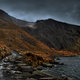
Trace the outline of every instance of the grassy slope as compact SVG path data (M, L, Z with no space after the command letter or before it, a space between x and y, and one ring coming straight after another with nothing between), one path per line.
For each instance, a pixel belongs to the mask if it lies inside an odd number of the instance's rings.
M1 52L0 57L5 56L3 55L9 54L11 50L15 50L19 52L24 55L26 55L25 58L25 62L27 57L27 61L29 57L29 59L31 59L33 58L28 56L25 54L30 54L28 53L33 54L31 56L38 57L36 58L35 58L37 62L38 58L40 59L40 61L42 57L42 62L43 61L53 61L51 62L55 61L51 59L52 56L56 56L61 55L59 56L65 55L63 56L67 55L65 56L70 55L76 55L76 54L68 52L63 53L65 52L64 51L60 52L62 51L57 51L54 49L50 48L46 45L35 38L29 34L19 27L14 24L8 22L1 19L0 20L0 48ZM3 49L6 47L6 50ZM35 60L33 60L34 61L35 63ZM37 63L39 63L38 61ZM39 57L41 57L41 58L40 58Z
M47 46L45 45L41 42L36 39L23 30L17 26L11 23L5 21L1 19L0 20L0 43L4 43L5 47L6 45L8 49L9 48L11 50L15 50L23 54L31 53L39 56L43 57L43 59L47 60L51 60L50 55L52 53L51 49ZM0 45L0 46L4 46L2 45L4 44Z

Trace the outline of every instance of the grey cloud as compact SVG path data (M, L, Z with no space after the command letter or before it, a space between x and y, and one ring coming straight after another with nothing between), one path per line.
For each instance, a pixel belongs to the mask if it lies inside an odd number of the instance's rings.
M11 15L21 19L29 20L30 21L34 21L38 19L45 19L50 17L51 18L62 21L71 23L72 24L80 24L80 17L79 19L80 15L80 0L0 0L0 8L6 11Z

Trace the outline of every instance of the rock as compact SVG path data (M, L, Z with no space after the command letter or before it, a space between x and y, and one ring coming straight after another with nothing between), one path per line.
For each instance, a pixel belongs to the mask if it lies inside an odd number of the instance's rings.
M15 62L15 57L11 55L11 56L8 57L8 61L11 62Z
M38 70L42 70L42 66L38 66L36 69Z
M40 80L58 80L56 78L50 77L44 77L42 78L38 79Z
M59 78L63 80L68 80L68 77L65 75L63 75Z
M23 72L11 70L10 73L15 74L21 74Z
M1 66L6 67L9 65L5 63Z
M59 65L64 65L64 63L59 63Z
M14 62L16 63L19 64L17 63L22 63L23 65L23 62L19 60L18 62L18 60Z
M20 74L16 73L12 75L14 79L15 78L18 78L20 80L27 80L25 79L31 77L32 74L27 72L24 72Z
M23 74L22 72L23 76L30 77L32 76L32 74L28 72L23 72Z
M56 57L56 60L60 60L60 58L58 57Z
M29 66L27 64L23 63L19 63L16 65L21 66Z
M8 62L8 57L7 57L3 59L4 62Z
M34 71L31 77L38 79L44 76L44 73L41 72L37 70L38 71ZM46 76L46 75L45 74L45 76Z
M46 73L39 70L35 70L37 71L34 71L31 77L37 79L39 79L45 77L51 77L51 75L46 74Z
M56 62L54 62L54 64L59 65L64 65L64 63Z
M55 65L56 63L56 65L61 63L57 62L54 62Z
M30 78L25 79L28 80L36 80L38 79Z
M44 67L52 67L53 65L54 64L44 63L41 65Z
M4 66L0 65L0 70L4 68L2 67Z
M69 77L68 76L68 80L76 80L76 79Z
M33 66L20 66L23 72L29 72L31 73L35 70L31 67Z
M57 67L57 65L54 65L54 67Z

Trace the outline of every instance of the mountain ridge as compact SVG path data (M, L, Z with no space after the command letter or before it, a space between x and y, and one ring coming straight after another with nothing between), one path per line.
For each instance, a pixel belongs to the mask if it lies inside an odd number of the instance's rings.
M4 57L6 55L10 54L12 50L18 51L16 52L23 54L21 55L25 55L26 58L27 57L26 59L25 57L25 60L28 59L27 55L27 54L31 53L30 54L36 55L34 56L39 57L37 56L41 57L44 61L43 62L47 61L51 61L55 62L53 61L55 60L51 59L50 55L51 57L52 50L46 45L40 41L33 37L33 36L26 32L20 27L16 25L1 19L0 20L0 45L1 43L0 48L0 59ZM35 62L38 63L35 65L39 64L36 60Z
M26 27L28 25L33 24L33 22L30 22L18 19L9 15L8 13L1 9L0 10L0 18L12 23L13 23L21 27Z
M59 23L60 24L63 24L61 23L63 22L59 22L52 19L44 20L38 20L37 23L36 21L32 27L29 26L28 28L28 24L26 27L20 27L18 24L18 28L14 23L4 19L5 18L1 18L0 21L1 19L0 24L1 32L2 36L1 34L1 37L7 36L6 35L6 34L4 34L5 32L4 31L5 31L8 30L7 34L9 34L10 33L14 35L19 34L19 36L21 36L23 40L21 42L21 38L17 36L15 37L19 38L17 43L20 44L22 44L19 42L25 43L25 41L29 42L27 44L27 46L24 44L26 47L34 48L35 46L35 50L31 52L36 53L38 52L41 53L41 51L38 50L42 50L42 52L43 54L46 50L47 52L45 53L48 53L48 49L50 52L49 52L50 54L49 55L57 56L60 55L58 56L62 55L61 56L64 54L66 56L72 55L76 55L78 53L74 51L69 52L70 50L63 48L65 49L60 49L64 47L63 44L59 43L59 39L58 38L56 42L56 38L54 37L61 36L59 35L64 33L61 33L64 28L63 27L59 27ZM57 33L57 36L56 34L52 35L54 31L55 34L57 31L57 29L59 29L58 31L60 31L60 33ZM28 35L31 35L31 37L35 37L30 39L27 38ZM24 34L29 34L27 35L26 36L26 37L23 36ZM7 42L13 41L9 39ZM15 46L16 44L14 45L14 43L10 42ZM16 31L17 27L19 30ZM45 50L43 50L40 48L41 47ZM35 38L36 39L34 43L34 39ZM21 31L20 35L18 32L20 32ZM11 29L10 32L9 31L9 29ZM7 46L11 46L10 44ZM18 47L16 49L20 46L18 45L17 45ZM58 54L55 53L61 53L57 55ZM63 23L64 24L66 25L66 23ZM3 32L3 29L4 27L4 30ZM4 39L3 39L1 40L6 40ZM14 47L12 48L13 50L14 48ZM70 34L72 33L71 31ZM14 42L16 41L15 39ZM36 41L36 46L35 44ZM68 23L67 25L69 25ZM56 26L57 24L58 26ZM63 38L62 36L61 38ZM37 41L38 39L38 43ZM54 39L54 43L53 41ZM3 14L3 11L2 12ZM14 22L14 19L13 20ZM33 27L35 28L32 28ZM14 33L16 34L13 34ZM2 35L5 35L3 36ZM30 45L31 44L33 45ZM36 51L37 49L37 52ZM59 51L60 50L62 51ZM72 53L73 52L75 53Z
M36 28L34 29L32 29L28 27L25 27L24 30L28 32L32 35L36 37L38 39L46 44L50 47L54 48L58 50L66 50L74 52L79 52L80 45L79 47L80 43L79 44L78 40L80 36L80 26L78 26L74 25L61 22L53 20L54 19L49 19L45 20L39 20L35 23L34 27ZM73 47L74 45L74 49Z

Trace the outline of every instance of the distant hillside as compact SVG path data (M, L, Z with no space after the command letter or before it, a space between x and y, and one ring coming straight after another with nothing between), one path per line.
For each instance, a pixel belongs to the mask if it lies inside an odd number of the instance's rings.
M36 37L38 39L46 44L50 47L54 48L58 50L65 50L73 52L80 52L80 26L73 25L57 21L56 21L52 19L47 19L49 20L39 20L35 23L34 27L36 28L34 29L26 27L23 29L28 32L32 35Z
M31 24L32 26L33 22L23 21L25 20L16 19L16 18L11 16L7 13L4 11L0 9L0 18L12 23L13 23L21 27L26 27L26 26Z

